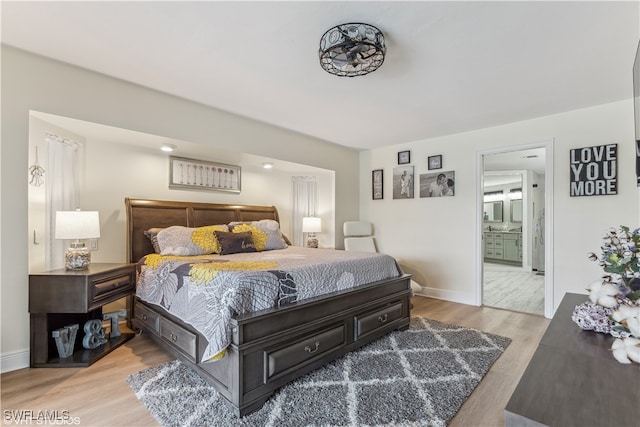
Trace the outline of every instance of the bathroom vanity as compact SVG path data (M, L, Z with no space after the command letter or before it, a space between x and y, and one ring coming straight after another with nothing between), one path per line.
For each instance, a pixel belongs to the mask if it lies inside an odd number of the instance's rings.
M483 231L484 249L484 257L485 261L494 261L514 263L522 266L522 232L518 231Z

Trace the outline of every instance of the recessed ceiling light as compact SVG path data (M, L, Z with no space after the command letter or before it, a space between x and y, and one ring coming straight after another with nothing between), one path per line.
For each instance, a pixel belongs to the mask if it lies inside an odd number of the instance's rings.
M165 152L173 152L176 147L175 145L169 144L164 144L161 146L161 150Z
M273 164L269 162L265 162L264 164L263 162L263 168L267 169L271 169L273 166Z

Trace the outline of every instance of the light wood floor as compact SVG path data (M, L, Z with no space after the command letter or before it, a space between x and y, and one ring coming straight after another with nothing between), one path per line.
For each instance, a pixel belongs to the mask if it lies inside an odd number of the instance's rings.
M142 334L88 368L55 368L23 369L1 375L1 406L3 419L6 423L7 410L58 411L68 411L69 416L78 417L82 426L158 426L157 422L148 413L125 382L126 376L148 367L170 361L172 357ZM504 426L503 411L549 322L544 317L491 308L470 306L421 297L414 297L412 314L440 321L474 328L512 338L512 343L494 365L451 422L449 426Z

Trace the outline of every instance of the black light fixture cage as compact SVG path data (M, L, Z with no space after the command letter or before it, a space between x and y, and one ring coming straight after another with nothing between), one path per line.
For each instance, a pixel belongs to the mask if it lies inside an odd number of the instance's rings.
M377 28L371 25L363 23L346 23L331 28L321 37L319 50L320 64L325 71L338 76L352 77L365 75L379 68L384 61L386 50L383 33Z

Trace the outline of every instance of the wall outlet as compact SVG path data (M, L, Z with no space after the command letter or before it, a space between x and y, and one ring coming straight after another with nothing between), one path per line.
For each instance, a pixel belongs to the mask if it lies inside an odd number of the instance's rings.
M89 242L89 247L90 251L97 251L98 249L98 239L90 239Z

